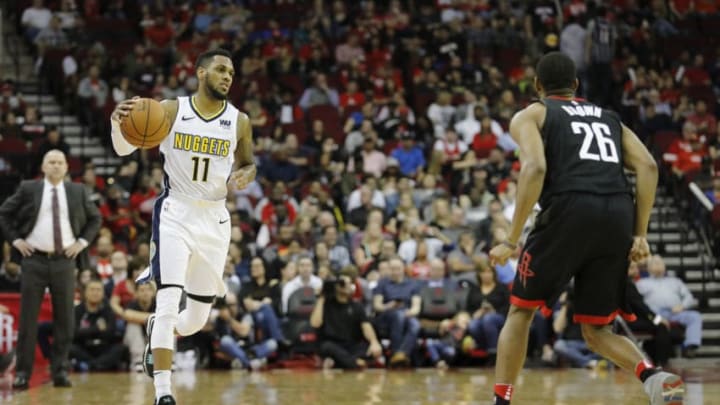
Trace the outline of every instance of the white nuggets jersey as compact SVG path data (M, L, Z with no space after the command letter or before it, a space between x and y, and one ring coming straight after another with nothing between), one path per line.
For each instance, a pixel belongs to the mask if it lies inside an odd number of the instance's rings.
M201 117L194 105L193 97L178 97L178 109L176 117L169 134L160 145L166 179L165 187L175 193L199 200L222 200L226 198L227 190L226 184L231 173L234 161L234 154L237 144L237 124L239 111L226 100L222 109L212 117Z

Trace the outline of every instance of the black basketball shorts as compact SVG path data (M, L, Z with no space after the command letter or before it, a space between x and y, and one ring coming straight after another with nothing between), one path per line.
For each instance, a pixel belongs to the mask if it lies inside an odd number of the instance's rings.
M574 276L575 322L602 325L609 324L618 314L630 321L635 320L626 297L626 286L629 251L632 245L635 211L634 202L630 194L601 195L586 193L565 193L552 198L539 215L521 254L512 288L511 303L524 308L551 308Z

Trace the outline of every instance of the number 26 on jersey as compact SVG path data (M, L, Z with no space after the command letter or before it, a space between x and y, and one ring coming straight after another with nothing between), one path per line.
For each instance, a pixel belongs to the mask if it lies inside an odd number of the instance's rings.
M583 142L579 153L579 157L584 160L589 160L606 162L611 163L619 163L619 159L616 147L611 136L611 131L607 124L600 122L594 122L590 124L584 122L572 121L571 126L573 133L584 136ZM598 153L590 152L594 142L597 146Z

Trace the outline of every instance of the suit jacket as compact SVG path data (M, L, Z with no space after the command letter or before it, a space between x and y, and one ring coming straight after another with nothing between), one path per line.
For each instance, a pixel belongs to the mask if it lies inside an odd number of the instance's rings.
M19 238L26 238L31 232L38 218L44 187L44 179L21 182L16 192L0 205L0 229L10 243ZM93 242L101 226L102 218L96 206L90 199L83 185L65 181L64 185L66 192L71 227L75 237L84 239L89 243ZM89 264L87 248L78 256L79 268L87 268Z

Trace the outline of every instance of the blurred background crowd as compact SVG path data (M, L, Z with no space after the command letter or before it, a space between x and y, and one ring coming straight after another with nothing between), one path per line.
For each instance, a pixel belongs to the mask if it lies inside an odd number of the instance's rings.
M117 102L135 96L163 99L193 94L197 86L193 65L197 54L217 46L231 51L237 74L228 98L251 118L258 171L257 181L245 190L231 190L227 198L233 226L225 274L230 293L217 307L203 332L180 341L179 366L186 361L199 366L261 368L300 353L321 353L326 367L361 367L388 363L393 366L492 363L498 334L505 318L517 257L504 266L490 266L486 253L495 242L504 240L514 209L519 165L507 126L512 115L534 99L534 64L545 51L562 50L575 61L581 83L578 96L620 113L625 124L634 129L663 166L661 181L689 221L704 220L715 253L714 226L700 214L688 184L695 184L711 204L720 203L720 135L715 114L720 86L720 2L708 0L517 1L499 0L305 0L56 0L23 1L12 22L33 56L35 72L65 113L77 116L86 138L97 138L110 155L109 114ZM16 82L5 79L0 90L0 172L3 197L12 193L19 179L38 177L41 158L50 149L64 150L70 164L69 178L84 184L103 214L103 229L90 247L91 267L77 270L77 328L92 328L100 318L106 326L76 340L73 355L78 370L132 367L139 361L144 343L142 323L153 309L153 286L135 286L133 277L148 264L152 206L162 187L163 171L157 150L136 152L106 173L73 152L59 127L46 123L35 105L24 100ZM552 317L538 315L533 327L531 355L538 364L595 367L600 360L588 355L571 320L572 293L562 297ZM645 282L639 290L653 339L663 333L653 354L662 365L675 342L689 358L700 345L697 320L672 323L654 316L678 305L686 312L695 304L687 288L653 297L665 285ZM17 291L21 271L18 256L5 244L0 290ZM667 277L662 257L630 270L630 279ZM332 304L345 305L347 296L363 310L353 320L330 316ZM326 297L324 322L313 322L317 294ZM384 347L379 352L365 329L369 324Z

